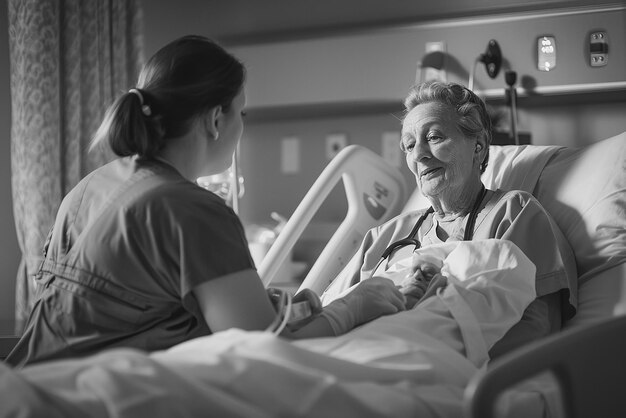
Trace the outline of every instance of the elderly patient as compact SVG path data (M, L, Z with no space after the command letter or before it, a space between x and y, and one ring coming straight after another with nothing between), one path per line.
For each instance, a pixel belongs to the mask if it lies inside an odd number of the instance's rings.
M428 82L414 87L405 100L406 115L402 124L401 147L405 154L408 167L414 175L420 191L430 202L431 208L402 214L367 233L356 255L322 295L322 303L329 303L353 285L371 278L388 275L399 260L410 259L415 248L432 246L446 242L495 238L512 241L536 266L535 286L537 298L526 309L522 318L492 349L490 354L492 358L530 341L546 336L560 329L563 321L573 316L577 305L577 289L575 260L571 248L551 216L531 194L521 191L487 190L480 179L488 163L492 132L491 122L483 101L470 90L461 85L453 83ZM398 283L408 296L408 304L416 303L415 293L423 284L424 280L411 283ZM433 272L415 267L415 271L427 276Z

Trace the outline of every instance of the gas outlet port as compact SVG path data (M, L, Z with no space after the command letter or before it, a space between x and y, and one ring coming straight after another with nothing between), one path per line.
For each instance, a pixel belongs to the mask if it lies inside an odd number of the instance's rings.
M325 146L326 152L326 158L329 160L333 159L340 151L348 145L348 139L346 134L342 133L337 133L333 134L326 135L326 142Z
M605 31L595 31L590 33L589 38L589 62L591 67L599 67L606 66L608 62L609 44L607 35Z

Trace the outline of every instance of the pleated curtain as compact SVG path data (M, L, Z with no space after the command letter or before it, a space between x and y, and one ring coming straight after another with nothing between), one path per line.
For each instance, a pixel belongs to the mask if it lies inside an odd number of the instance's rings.
M20 334L31 310L35 286L33 276L42 260L43 246L63 196L85 175L113 157L105 151L88 152L89 143L101 121L106 108L118 94L134 85L143 57L141 4L139 0L8 0L12 117L11 140L12 190L17 236L22 256L16 280L16 333Z

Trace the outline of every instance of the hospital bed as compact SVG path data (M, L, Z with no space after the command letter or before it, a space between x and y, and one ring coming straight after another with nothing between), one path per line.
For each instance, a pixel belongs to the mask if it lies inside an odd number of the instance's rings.
M626 132L581 148L571 148L559 146L491 146L489 166L481 179L488 189L520 189L532 193L552 215L570 243L576 256L579 279L579 304L576 316L565 324L563 334L518 350L493 363L474 377L465 392L466 415L474 417L493 417L496 398L507 388L544 371L551 371L557 379L566 416L626 416L626 360L622 357L626 350L626 199ZM373 178L391 192L377 202L377 206L387 208L384 214L377 213L384 220L396 214L396 209L408 189L399 173L394 173L374 154L357 146L351 146L344 150L321 176L285 227L285 237L280 237L259 269L266 283L271 283L276 267L326 195L319 192L329 190L338 180L338 173L342 173L349 204L348 214L300 286L321 293L329 283L329 279L337 276L348 260L347 252L354 253L366 230L379 224L381 220L368 215L367 207L360 202L372 199ZM415 189L402 207L403 211L429 207L428 201ZM357 167L367 167L365 179L359 176Z
M421 335L414 341L403 341L401 336L388 334L384 326L376 333L352 341L350 336L290 343L266 333L232 330L189 341L162 352L146 353L129 349L106 350L88 358L48 362L15 371L0 363L0 417L7 416L300 416L408 416L528 417L583 416L623 416L626 409L625 363L622 357L626 342L626 140L626 132L579 149L551 146L491 146L489 166L482 179L488 188L523 189L533 193L554 217L575 251L579 273L579 305L577 315L566 324L563 333L518 349L477 370L453 353L441 358L446 350L434 336ZM344 182L349 205L348 214L301 285L322 293L330 279L340 273L368 229L404 211L428 205L424 198L406 182L401 174L372 152L360 146L348 146L329 164L291 217L258 270L269 287L284 260L321 203L340 180ZM534 374L552 369L557 378L548 373Z

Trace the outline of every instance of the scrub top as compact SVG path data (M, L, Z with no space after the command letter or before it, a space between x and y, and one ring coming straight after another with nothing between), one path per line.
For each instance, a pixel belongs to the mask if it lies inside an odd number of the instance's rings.
M508 240L517 245L536 266L536 292L538 297L558 292L562 294L562 315L564 319L569 319L575 314L577 305L577 273L573 251L555 222L533 195L523 191L498 191L489 191L477 216L472 240L495 238ZM358 251L346 267L327 289L322 296L322 302L326 304L345 293L347 289L361 280L372 276L384 250L392 243L407 237L424 211L420 210L402 214L382 225L372 229L366 234ZM442 243L436 234L436 221L431 213L417 233L421 246ZM412 245L395 251L384 263L381 268L392 265L399 259L408 255L415 249ZM449 236L448 241L463 241L464 228L460 228L455 235Z
M15 366L51 359L89 355L104 348L129 347L152 351L167 348L186 340L211 333L191 290L201 283L236 272L255 268L240 220L221 198L182 177L177 170L164 162L126 156L96 170L83 179L63 200L53 228L45 245L45 259L36 277L38 284L38 296L23 336L6 361Z

